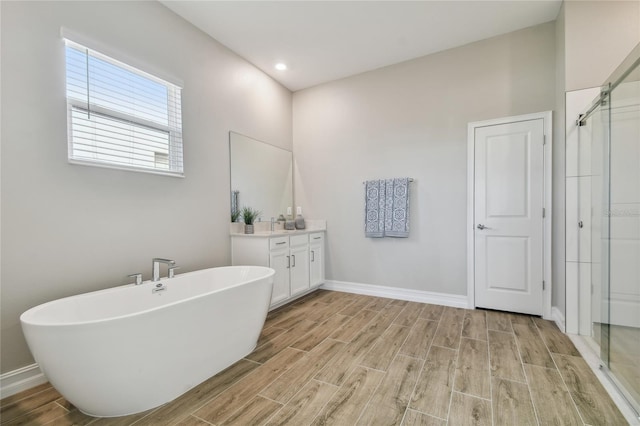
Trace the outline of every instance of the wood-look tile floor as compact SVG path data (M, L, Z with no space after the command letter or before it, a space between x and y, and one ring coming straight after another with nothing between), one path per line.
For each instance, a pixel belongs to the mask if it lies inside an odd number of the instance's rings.
M243 425L520 425L625 425L626 421L570 341L553 323L534 317L482 310L470 310L328 291L317 291L299 301L269 314L256 351L170 403L144 413L118 418L98 419L83 415L47 384L1 400L2 425Z

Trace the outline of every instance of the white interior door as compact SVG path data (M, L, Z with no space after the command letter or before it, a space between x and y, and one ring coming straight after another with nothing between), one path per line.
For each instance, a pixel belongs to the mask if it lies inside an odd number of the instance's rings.
M474 134L475 175L474 180L474 264L475 306L493 309L539 315L543 314L544 230L543 214L544 200L544 119L534 119L517 122L477 127Z

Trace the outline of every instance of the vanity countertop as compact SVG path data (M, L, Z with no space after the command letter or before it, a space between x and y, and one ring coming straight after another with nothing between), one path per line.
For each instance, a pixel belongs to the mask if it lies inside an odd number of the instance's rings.
M264 238L269 237L273 237L289 235L295 235L306 234L325 231L325 229L305 229L301 230L280 230L270 231L254 232L253 234L237 233L230 233L231 236L236 237L262 237Z
M313 233L326 231L326 220L306 220L306 228L301 230L291 230L277 229L273 231L269 230L270 226L270 222L257 222L254 226L256 231L252 234L244 234L242 224L238 223L231 223L230 230L230 236L237 237L252 237L265 238L289 235L296 235Z

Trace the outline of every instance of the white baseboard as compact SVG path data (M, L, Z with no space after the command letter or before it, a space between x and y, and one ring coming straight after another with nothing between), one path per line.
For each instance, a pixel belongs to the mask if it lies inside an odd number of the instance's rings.
M2 399L46 382L47 380L36 363L0 375L0 399Z
M565 317L562 313L557 307L553 306L551 310L551 318L562 332L566 332L566 328Z
M458 295L439 293L417 290L374 285L330 280L328 280L319 288L329 290L389 298L423 303L427 303L469 309L468 300L466 295Z

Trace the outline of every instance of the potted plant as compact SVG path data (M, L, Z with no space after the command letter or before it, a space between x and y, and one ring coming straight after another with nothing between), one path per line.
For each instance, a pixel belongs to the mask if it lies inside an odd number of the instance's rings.
M245 224L240 221L240 216L241 212L240 209L236 208L231 213L230 233L235 234L244 233L244 225Z
M258 217L261 213L261 212L250 207L243 207L241 211L241 215L245 224L245 234L254 234L254 222Z

